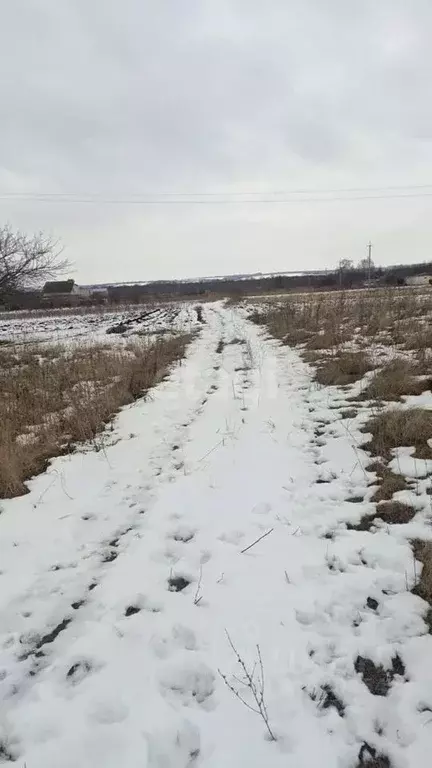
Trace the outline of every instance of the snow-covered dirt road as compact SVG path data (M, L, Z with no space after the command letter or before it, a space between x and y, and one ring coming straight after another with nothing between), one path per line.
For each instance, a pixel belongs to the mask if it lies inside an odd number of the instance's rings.
M29 495L2 503L0 522L1 691L0 762L14 761L28 768L192 768L350 768L367 763L372 754L386 756L379 765L405 768L426 766L432 745L432 689L431 638L423 621L424 603L409 592L415 577L408 534L426 526L421 511L411 524L371 532L346 529L373 508L363 454L338 410L347 395L337 390L318 389L297 353L273 341L235 310L216 304L205 307L205 323L182 364L146 399L123 410L98 446L54 461L48 471L31 482ZM240 701L230 687L251 707L256 707L232 645L252 673L261 696L259 653L264 673L263 704L268 714L268 724Z

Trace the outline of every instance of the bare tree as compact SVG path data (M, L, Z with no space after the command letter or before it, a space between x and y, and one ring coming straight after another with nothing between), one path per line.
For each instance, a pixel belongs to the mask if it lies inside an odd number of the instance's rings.
M46 280L64 272L69 268L69 261L61 258L62 248L48 236L41 233L29 236L18 231L14 232L9 226L2 226L0 230L0 295L25 288L32 288L38 286Z
M367 273L369 269L373 270L375 269L375 265L372 259L371 259L369 263L369 259L370 258L366 257L362 259L361 259L358 264L358 269L363 271Z

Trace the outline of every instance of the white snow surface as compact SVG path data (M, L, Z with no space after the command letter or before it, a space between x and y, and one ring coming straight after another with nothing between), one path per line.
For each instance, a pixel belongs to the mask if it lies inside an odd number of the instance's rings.
M136 335L147 336L170 332L191 332L199 326L196 309L200 302L161 302L156 304L126 306L113 309L108 307L95 310L78 309L52 310L8 313L5 317L0 314L0 342L10 342L20 344L36 343L51 344L70 342L78 343L87 342L109 343L118 342ZM123 326L122 333L109 333L110 329Z
M3 502L0 520L0 692L0 763L11 759L28 768L309 768L355 768L364 742L386 756L396 768L429 766L432 743L432 641L423 618L428 605L410 592L421 564L415 565L408 540L417 532L430 539L427 480L418 480L404 496L419 511L408 526L375 526L369 533L346 528L374 510L367 455L359 448L361 419L343 423L339 410L347 395L336 388L318 388L296 352L273 341L238 312L218 303L205 305L205 323L183 361L149 397L121 411L102 451L86 450L54 460L46 473L31 481L29 495ZM265 701L275 742L270 740L263 720L230 692L221 675L254 707L226 633L252 671L259 646L265 677ZM372 695L354 666L358 655L390 669L397 653L406 669L393 677L387 696ZM327 685L344 705L343 717L324 701ZM189 581L182 591L171 591L169 579ZM241 552L269 530L268 534L246 552ZM376 601L377 608L368 607L368 597Z

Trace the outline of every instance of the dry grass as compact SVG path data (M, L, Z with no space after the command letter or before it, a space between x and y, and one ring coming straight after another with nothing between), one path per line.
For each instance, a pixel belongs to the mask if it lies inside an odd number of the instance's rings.
M183 356L190 336L185 335L149 344L143 341L116 347L97 345L73 348L59 345L51 347L28 346L24 348L2 347L0 351L0 418L2 426L0 436L0 498L12 497L26 492L25 480L44 470L50 458L72 450L77 443L93 439L121 406L132 402L161 380L167 373L169 365Z
M364 431L372 433L372 440L364 446L374 455L389 459L393 449L399 447L415 447L415 457L422 459L432 459L432 451L427 442L432 436L432 411L420 408L410 408L405 410L397 409L391 409L380 413L366 423Z
M362 378L367 372L373 368L373 364L364 352L342 352L326 361L317 367L316 374L316 380L321 384L326 386L331 385L345 385L350 384Z
M417 374L429 374L432 369L432 333L431 329L432 309L432 289L387 288L383 289L294 294L264 302L255 302L255 309L249 318L257 323L266 325L271 334L286 344L301 347L302 354L313 364L326 362L329 355L336 358L348 349L355 352L374 347L379 350L384 346L399 349L401 353L413 352L417 357ZM374 382L377 393L369 396L384 399L397 399L408 392L401 392L405 380L409 390L418 390L408 370L404 371L399 363L394 365L399 383L393 386L394 398L385 374ZM427 381L424 389L431 385Z
M337 348L346 341L358 335L379 340L385 335L398 339L408 349L419 349L421 340L423 347L430 347L432 333L425 318L432 316L432 289L423 289L389 288L381 289L288 295L282 300L274 300L273 305L261 307L252 318L266 324L272 334L291 344L306 343L307 348L318 349Z
M420 394L428 388L429 382L424 380L419 380L418 375L420 371L419 365L409 360L402 358L396 358L383 366L379 371L375 373L368 385L363 391L361 395L362 399L372 399L388 401L396 401L405 395L416 395Z
M384 501L378 505L375 512L368 515L364 515L358 524L348 524L347 528L351 530L364 531L369 531L374 524L375 521L380 520L387 524L406 524L412 520L415 515L415 510L410 506L398 501Z
M375 461L366 467L367 470L377 474L380 484L371 501L378 502L391 500L396 492L404 490L408 487L405 478L401 475L393 473L382 461Z
M428 542L417 540L412 543L415 559L421 562L423 566L420 578L418 582L412 591L428 603L430 607L425 617L425 621L429 628L429 632L432 632L432 542Z

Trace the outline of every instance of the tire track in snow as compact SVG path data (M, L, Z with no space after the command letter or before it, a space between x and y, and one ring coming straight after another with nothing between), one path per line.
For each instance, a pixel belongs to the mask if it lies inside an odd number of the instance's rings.
M51 662L54 654L53 645L59 636L69 627L71 632L75 630L70 625L80 620L83 610L88 608L93 591L104 577L108 565L114 562L122 551L120 546L127 534L131 533L135 536L140 536L141 516L145 514L145 507L142 503L142 490L139 486L125 495L124 500L134 510L129 516L127 526L119 529L118 524L97 544L85 556L87 567L91 574L87 584L74 594L73 600L57 599L57 590L48 589L44 599L49 603L56 603L52 612L61 618L49 628L40 624L36 630L37 617L26 611L33 624L32 630L21 634L17 640L12 634L3 641L4 648L11 653L3 654L2 662L9 672L0 679L0 695L6 698L13 696L22 695L23 689L34 683L35 676ZM212 388L215 375L211 374L210 390L205 390L205 395L190 412L186 420L183 412L178 418L178 423L171 426L171 438L167 440L165 434L160 442L151 452L148 460L149 464L165 464L165 471L163 477L156 466L150 484L146 482L146 504L151 503L149 496L161 483L173 481L176 473L183 468L176 455L180 448L174 441L184 442L187 438L187 430L194 421L202 415L208 396L212 394ZM65 567L57 563L45 573L48 578L52 573L63 571ZM14 665L18 664L21 670L13 670ZM213 336L212 332L208 343L211 345ZM109 481L109 489L112 489L112 481ZM69 574L73 582L73 571ZM49 649L49 660L45 656ZM200 398L199 390L195 395ZM95 519L89 515L88 520ZM141 508L135 512L136 506Z
M408 698L418 696L418 682L404 683L395 649L402 649L399 658L404 663L406 638L420 639L420 617L407 602L401 614L407 552L401 543L386 536L346 530L346 522L361 516L361 507L348 500L367 494L367 480L349 438L339 429L332 394L312 386L307 368L292 351L270 340L236 313L217 307L204 310L210 326L197 363L199 390L193 393L185 385L180 394L189 402L176 409L174 428L163 421L153 456L152 481L141 468L118 479L126 502L116 510L118 517L129 503L145 504L146 514L139 516L139 537L130 534L114 546L116 531L104 539L122 553L101 567L101 577L86 606L78 607L78 617L53 640L50 660L21 698L8 703L12 739L21 740L22 759L32 768L118 766L119 761L132 768L236 767L247 764L250 768L322 765L349 768L388 753L396 763L409 743ZM256 643L260 646L265 671L267 708L278 742L266 742L264 724L228 691L218 673L218 668L238 687L238 665L226 639L226 629L246 664L253 666ZM376 674L366 661L373 642L381 656L388 696L374 696L362 680ZM247 551L241 552L272 527L274 532ZM242 696L249 693L240 681Z

